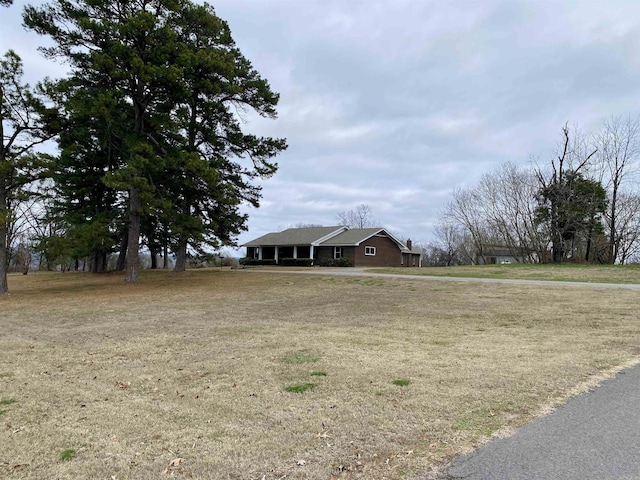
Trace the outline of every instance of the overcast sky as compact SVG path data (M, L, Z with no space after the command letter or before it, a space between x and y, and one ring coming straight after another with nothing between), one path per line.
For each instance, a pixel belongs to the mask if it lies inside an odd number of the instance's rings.
M281 96L278 120L265 120L248 116L247 132L287 138L289 149L278 157L279 171L263 184L263 200L260 209L250 209L249 231L239 236L240 243L286 226L302 223L334 225L338 213L367 203L380 223L402 238L426 241L432 239L432 227L455 187L473 186L481 175L508 161L527 164L532 156L545 161L552 156L564 124L577 125L584 131L595 131L607 117L640 114L640 1L486 1L224 0L211 2L219 16L228 21L238 47ZM13 47L23 58L30 82L63 69L41 58L35 49L44 39L22 30L20 15L24 2L17 1L12 8L0 10L0 53Z

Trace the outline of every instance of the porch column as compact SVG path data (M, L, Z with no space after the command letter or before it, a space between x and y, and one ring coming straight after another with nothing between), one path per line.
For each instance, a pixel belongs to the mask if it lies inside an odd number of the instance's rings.
M278 255L279 251L278 250L278 246L275 246L275 250L274 255L275 263L278 264Z
M263 251L262 250L262 246L257 247L258 249L258 260L262 260L262 255Z
M293 258L296 259L297 259L297 246L294 245L293 250Z
M314 259L314 247L312 244L310 247L310 258L313 259Z

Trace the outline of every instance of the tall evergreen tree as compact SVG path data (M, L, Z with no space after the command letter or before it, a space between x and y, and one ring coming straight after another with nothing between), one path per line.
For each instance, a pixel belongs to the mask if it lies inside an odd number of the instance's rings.
M117 0L110 2L91 0L57 0L48 5L25 8L25 24L39 33L51 36L56 46L44 50L48 55L65 57L72 66L72 81L93 90L108 89L132 127L121 138L123 163L105 175L104 184L128 192L128 230L126 281L135 283L139 277L139 248L143 216L161 214L160 221L174 238L179 259L186 256L186 245L213 239L227 241L244 226L246 218L237 212L241 201L257 204L260 190L248 181L257 175L269 176L277 166L267 161L286 147L284 140L264 139L242 133L230 106L239 105L252 108L262 115L274 117L278 98L234 46L227 25L217 17L210 6L199 7L186 0ZM245 168L233 160L245 156L250 158L252 168Z
M564 171L560 182L551 183L540 189L539 194L539 207L537 211L537 218L540 223L547 223L549 231L555 232L556 237L552 238L553 256L554 262L559 263L568 258L576 259L576 253L580 250L584 251L584 260L589 262L594 237L605 232L602 221L607 205L606 192L599 182L586 178L576 171Z
M48 218L56 223L66 225L64 240L72 257L89 259L93 273L106 270L108 257L125 230L126 204L119 191L105 184L105 175L112 173L123 165L124 134L129 126L123 105L118 105L119 98L113 98L109 89L92 90L65 80L49 86L48 95L58 103L60 112L64 112L64 117L59 120L65 125L57 141L61 153L49 163L49 174L53 181Z
M172 180L167 190L176 200L172 205L171 217L177 271L184 271L188 244L196 248L204 243L218 248L222 244L229 244L238 233L246 228L247 216L239 213L239 206L243 201L258 207L261 189L249 182L257 176L265 178L273 174L278 166L269 160L287 147L284 139L262 138L243 132L235 110L249 108L264 117L274 118L279 96L272 92L267 81L263 79L236 47L227 23L218 18L211 7L187 4L183 12L178 39L185 45L179 60L183 66L182 88L176 90L169 102L173 104L172 120L177 130L169 141L176 153L171 159L166 177Z

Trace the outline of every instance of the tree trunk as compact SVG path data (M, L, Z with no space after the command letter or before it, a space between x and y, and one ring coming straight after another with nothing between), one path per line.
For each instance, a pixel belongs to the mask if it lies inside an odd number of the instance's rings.
M8 214L6 194L6 188L4 183L4 179L0 179L0 295L4 294L8 292L7 269L8 265L7 250L7 224Z
M122 271L125 269L126 263L127 246L128 238L128 230L126 230L123 235L121 242L120 249L118 257L116 264L116 271Z
M23 275L28 275L30 268L32 258L30 254L26 254L25 259L22 270Z
M98 251L94 253L94 256L91 269L92 273L101 273L105 271L107 267L106 268L107 260L107 252Z
M610 235L609 236L609 263L614 264L618 255L618 251L617 228L616 222L617 210L617 185L615 181L612 194L611 207Z
M7 244L6 246L7 229L2 220L0 220L0 295L4 294L8 292L7 269Z
M8 265L7 252L7 244L8 236L7 225L8 219L7 196L7 177L4 176L0 178L0 295L4 294L8 292L7 270ZM4 132L4 118L2 114L4 109L4 90L0 87L0 167L4 167L6 160L5 155ZM5 174L8 175L10 171Z
M139 240L141 228L141 204L140 193L136 187L131 187L129 195L130 197L130 217L128 233L127 249L126 270L125 283L137 283L139 280L140 269L139 256Z
M179 236L178 244L176 254L176 263L174 269L175 272L183 272L186 270L187 250L188 241L186 236ZM190 202L188 198L184 198L182 204L183 214L190 215L191 211Z
M174 272L183 272L186 270L187 250L187 241L181 241L178 246L176 250L176 261L174 269Z
M168 242L165 238L165 242L163 248L163 269L168 269L169 267L168 254Z
M587 236L587 241L585 257L585 262L589 264L590 258L590 252L592 243L593 231L593 225L590 225ZM596 220L592 219L592 222Z
M157 253L157 249L149 247L151 260L151 269L153 269L154 270L158 268L158 263L157 259L158 255Z
M564 240L560 231L558 207L554 202L558 200L552 200L551 211L551 223L552 259L552 263L562 263L564 256Z

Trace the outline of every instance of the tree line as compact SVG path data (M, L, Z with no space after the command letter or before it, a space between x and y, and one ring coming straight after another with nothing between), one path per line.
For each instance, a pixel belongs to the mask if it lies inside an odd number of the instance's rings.
M443 211L435 228L435 239L426 249L426 264L438 265L474 264L496 246L509 251L511 257L521 262L560 263L564 262L622 264L640 260L640 193L637 189L637 175L640 168L640 119L618 117L606 120L596 134L588 134L564 126L557 154L548 162L533 161L526 167L507 162L494 171L484 174L476 186L456 189Z
M285 139L257 136L244 131L244 114L250 111L266 118L275 118L279 97L234 44L228 24L217 16L211 6L196 4L188 0L116 0L109 2L89 0L58 0L42 5L25 7L22 18L27 29L53 40L52 46L39 48L45 57L67 63L70 74L59 80L43 79L35 88L23 83L22 61L14 51L8 51L0 62L0 113L2 140L0 147L0 293L7 292L7 265L26 241L51 264L72 260L85 262L94 273L104 271L112 254L117 254L116 269L126 271L125 281L138 282L141 247L147 248L153 260L173 254L177 272L185 269L188 254L233 244L238 234L246 229L247 215L240 212L241 204L260 205L261 189L254 180L271 177L278 167L272 159L287 148ZM57 143L57 154L38 153L36 146L47 141Z

